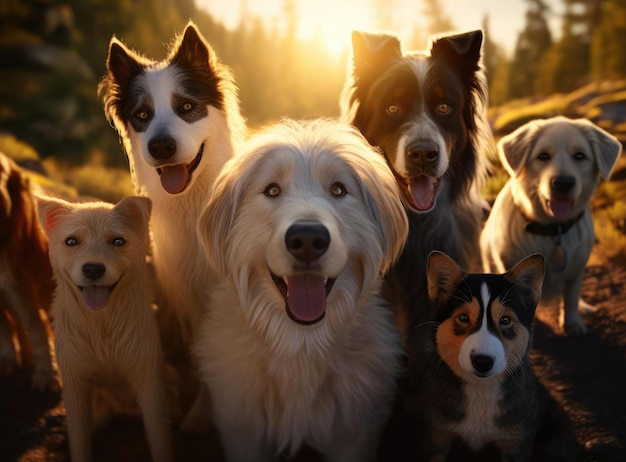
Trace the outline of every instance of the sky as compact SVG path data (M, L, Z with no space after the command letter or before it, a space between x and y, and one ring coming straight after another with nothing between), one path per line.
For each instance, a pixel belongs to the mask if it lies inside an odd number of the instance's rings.
M351 30L373 30L377 25L370 6L374 0L299 0L297 3L301 30L299 32L299 38L321 37L328 49L337 51L349 47ZM439 0L445 12L458 31L477 29L481 28L484 15L489 14L489 31L492 39L509 53L513 51L516 40L524 25L527 2L523 0ZM261 17L270 24L276 21L280 22L284 0L196 0L197 6L203 9L230 28L238 27L240 20L240 13L244 7L253 15ZM392 4L394 21L397 25L394 31L401 39L407 40L415 22L419 22L419 16L422 5L421 0L387 0L387 4ZM553 24L553 33L557 33L556 24Z

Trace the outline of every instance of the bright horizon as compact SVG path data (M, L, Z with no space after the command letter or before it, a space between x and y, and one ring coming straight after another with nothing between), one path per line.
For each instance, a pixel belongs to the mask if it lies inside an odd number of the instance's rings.
M303 39L319 38L326 48L336 53L350 49L350 38L352 30L373 30L377 28L377 23L372 6L374 0L298 0L296 4L299 23L298 38ZM461 31L481 28L484 16L488 13L490 38L510 55L513 51L517 37L524 27L527 4L524 0L475 0L471 2L464 0L441 0L443 13L450 19L456 30ZM196 0L196 4L230 29L234 29L240 25L242 11L247 10L250 16L262 18L268 26L276 25L282 27L283 7L285 0ZM393 5L389 12L394 25L393 31L405 42L409 39L415 25L423 24L419 17L423 1L415 0L388 0L387 4ZM553 20L553 34L557 31ZM422 43L422 48L428 44Z

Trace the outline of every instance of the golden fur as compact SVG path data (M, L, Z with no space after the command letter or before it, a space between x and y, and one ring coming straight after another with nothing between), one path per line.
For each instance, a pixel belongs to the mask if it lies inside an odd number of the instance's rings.
M9 158L0 152L0 370L0 374L7 374L13 372L19 364L18 357L13 341L14 333L19 341L21 365L33 362L32 387L41 390L58 390L59 386L52 366L46 316L49 311L54 287L51 269L48 258L48 240L38 221L33 187L24 172Z
M127 197L114 206L107 203L92 203L74 204L56 199L42 199L40 205L40 219L50 239L50 259L57 284L52 311L57 359L63 382L63 398L66 406L71 457L73 461L89 461L92 457L91 440L92 422L91 408L93 387L125 388L134 392L140 407L153 460L170 461L172 456L166 406L167 400L164 382L162 352L152 305L152 286L145 262L149 247L148 226L151 204L148 198Z

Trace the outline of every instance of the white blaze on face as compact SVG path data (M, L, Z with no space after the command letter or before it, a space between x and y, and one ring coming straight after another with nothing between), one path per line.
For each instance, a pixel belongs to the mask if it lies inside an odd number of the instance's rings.
M487 284L483 283L481 287L481 310L482 318L480 328L475 332L467 337L462 346L459 356L459 362L462 368L469 374L484 377L488 377L496 375L502 372L506 366L506 359L503 345L499 338L488 330L488 315L487 310L491 296ZM479 355L493 359L493 364L488 371L477 371L473 363L472 359Z

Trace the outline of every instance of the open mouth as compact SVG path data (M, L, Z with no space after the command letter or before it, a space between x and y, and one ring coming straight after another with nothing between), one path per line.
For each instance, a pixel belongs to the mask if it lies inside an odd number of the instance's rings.
M162 187L170 194L177 194L185 190L191 181L193 172L196 170L202 159L204 148L204 143L202 143L196 156L189 164L183 164L169 165L156 168L158 174L159 174Z
M93 311L98 311L104 308L108 303L110 295L117 285L119 281L119 278L113 285L107 286L94 285L82 286L77 286L83 297L84 304Z
M419 211L425 212L429 210L434 206L441 179L425 175L419 175L408 179L407 184L408 192L414 206Z
M553 197L549 198L545 198L546 208L549 214L556 218L565 219L569 217L572 209L574 205L574 200L567 198L561 198L563 199Z
M305 325L312 325L322 320L325 315L327 298L333 286L336 279L327 277L316 273L300 273L284 277L277 276L270 272L273 281L279 291L283 296L285 300L287 313L294 322Z

